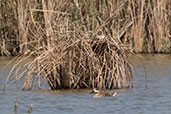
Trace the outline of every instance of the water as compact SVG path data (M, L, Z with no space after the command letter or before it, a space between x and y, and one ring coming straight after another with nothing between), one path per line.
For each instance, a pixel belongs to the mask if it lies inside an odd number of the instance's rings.
M92 90L57 90L59 91L42 90L24 91L13 89L9 89L5 91L2 91L3 85L11 67L11 66L0 72L0 114L14 114L14 103L17 98L19 103L18 106L18 114L27 114L28 109L31 103L33 106L32 114L61 114L59 113L66 114L70 113L77 114L81 114L79 113L88 114L102 113L130 114L171 114L171 55L148 55L144 56L139 54L138 56L144 64L147 72L147 82L146 81L144 70L142 64L134 57L129 57L134 67L133 71L134 75L134 89L129 89L117 90L118 93L116 97L102 98L93 98L91 94L88 93ZM7 57L0 57L0 70L8 62L12 59ZM145 86L147 85L147 89Z

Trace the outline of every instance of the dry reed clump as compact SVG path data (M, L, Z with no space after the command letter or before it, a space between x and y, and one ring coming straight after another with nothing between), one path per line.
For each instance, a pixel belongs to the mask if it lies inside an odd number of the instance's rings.
M35 56L34 58L29 60L24 66L28 66L26 70L22 71L20 74L12 75L15 77L9 77L14 80L19 80L25 73L25 81L21 89L26 89L30 90L32 88L34 80L37 80L39 89L43 81L47 82L53 91L54 90L64 88L95 88L93 87L104 89L109 89L129 87L131 82L133 88L133 80L131 68L130 64L127 60L124 47L123 47L118 44L113 40L109 40L108 36L103 39L84 38L80 36L75 39L69 35L67 37L63 37L62 41L56 41L57 45L50 44L50 50L46 49L49 47L42 47L36 52L29 51L24 54L20 59L22 60L27 58L33 55ZM17 72L23 68L19 67L21 69L17 68Z
M31 90L35 83L39 89L44 81L54 90L64 88L96 88L103 89L126 88L133 87L133 79L131 66L127 59L128 48L121 44L120 39L127 30L132 25L132 21L123 21L121 25L117 24L119 20L118 16L122 11L127 3L127 1L122 2L115 12L111 4L106 1L104 5L103 3L98 1L76 1L78 0L70 1L63 0L57 1L48 1L42 0L38 5L34 2L27 0L27 4L24 8L20 0L20 12L22 21L19 26L21 30L25 32L22 46L24 50L22 54L18 56L17 61L9 75L6 83L5 88L14 82L24 79L24 83L21 88L24 89ZM25 10L28 10L27 15L22 15ZM120 28L115 29L116 24ZM124 29L124 25L126 25L127 29ZM36 19L41 17L41 19Z

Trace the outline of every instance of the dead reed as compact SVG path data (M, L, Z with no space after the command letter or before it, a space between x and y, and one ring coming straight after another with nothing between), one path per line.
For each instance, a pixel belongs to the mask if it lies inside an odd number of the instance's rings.
M63 0L57 1L48 1L42 0L39 4L34 1L27 0L25 7L23 1L19 0L18 10L21 22L19 24L20 31L23 39L22 47L23 53L19 55L16 63L9 74L5 87L5 88L16 81L25 80L22 89L30 90L35 83L39 89L44 81L50 86L52 90L64 88L95 88L106 89L123 88L133 86L133 78L131 68L131 66L127 60L128 49L123 45L119 39L125 33L126 29L116 29L117 22L115 20L123 9L127 2L121 3L115 12L112 6L113 4L106 1L105 4L101 2L93 0L83 1L76 1L78 0L70 1ZM123 23L127 26L126 30L132 25L132 21L127 21ZM26 10L28 14L23 14ZM23 49L27 47L27 51ZM22 70L24 66L26 70Z
M16 65L14 66L9 75L6 84L6 88L12 83L24 79L23 89L32 89L34 83L40 89L42 84L45 81L52 89L69 88L92 88L96 87L102 89L106 89L121 88L133 86L133 80L131 66L127 60L127 53L131 51L138 52L136 53L143 52L151 53L160 52L171 53L171 23L170 21L171 17L170 13L171 11L170 0L142 0L138 1L130 0L124 0L120 1L116 0L55 0L48 1L42 0L38 1L34 0L18 0L11 3L8 1L4 2L0 1L3 6L10 4L14 4L12 8L17 10L13 10L14 14L10 20L17 20L13 29L6 23L1 23L6 18L0 18L1 22L0 34L1 34L0 43L2 53L8 53L8 45L7 41L11 41L11 36L8 31L16 37L15 43L19 48L19 53ZM0 9L2 17L7 17L2 9ZM23 70L23 65L24 67L27 70Z
M132 20L133 20L133 25L130 29L130 35L128 32L127 36L128 38L132 38L133 42L132 44L135 52L155 53L166 53L166 51L170 53L171 41L171 36L170 38L171 30L171 13L170 15L171 9L171 5L170 7L171 1L169 0L164 0L166 1L158 0L148 0L136 1L130 0L128 7L129 9L128 11L130 12Z
M171 11L170 0L140 0L142 1L124 0L120 1L114 0L80 0L69 0L67 8L63 7L62 9L58 8L58 3L63 6L66 6L65 0L59 1L55 1L55 4L48 4L51 8L47 8L42 5L43 0L38 1L34 0L31 1L29 0L24 1L20 0L4 0L6 1L0 0L0 44L2 48L0 55L10 55L6 53L7 51L12 55L17 55L17 53L22 53L31 48L26 44L33 40L32 37L28 36L29 27L34 23L35 24L31 28L35 28L35 25L44 28L44 21L47 25L48 23L47 19L44 19L43 14L47 12L49 19L50 12L52 16L53 15L58 13L60 15L66 13L70 14L70 21L75 21L79 22L78 20L82 19L85 23L90 24L86 28L93 31L100 21L100 24L106 20L106 22L108 17L111 17L106 26L108 28L112 27L114 30L109 32L117 36L119 34L118 40L127 45L137 53L171 53L171 30L170 32L171 24L170 20L171 18ZM90 19L82 18L81 15L88 16L86 17ZM82 10L82 14L81 14L79 10ZM51 2L54 3L54 1Z

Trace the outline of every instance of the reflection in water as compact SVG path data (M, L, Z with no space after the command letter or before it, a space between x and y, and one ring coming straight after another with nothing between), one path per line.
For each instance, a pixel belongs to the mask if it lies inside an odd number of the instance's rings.
M68 113L72 113L76 114L85 113L125 113L129 114L146 113L157 113L161 114L162 113L169 114L171 111L171 90L170 92L171 84L171 55L156 55L152 56L146 55L147 56L137 55L143 62L146 68L147 72L147 79L148 89L145 88L145 80L144 71L142 66L138 60L134 57L129 57L134 67L133 71L134 73L134 85L135 85L133 89L128 89L116 90L119 94L115 97L95 99L89 93L91 90L86 89L82 90L59 90L55 91L47 90L19 91L10 88L6 91L0 90L0 114L14 114L14 108L15 100L18 99L18 114L26 114L31 103L33 106L32 113L37 114ZM10 66L4 70L0 72L0 88L2 88L6 78L9 72ZM0 57L0 69L2 69L5 64L12 58L4 58Z

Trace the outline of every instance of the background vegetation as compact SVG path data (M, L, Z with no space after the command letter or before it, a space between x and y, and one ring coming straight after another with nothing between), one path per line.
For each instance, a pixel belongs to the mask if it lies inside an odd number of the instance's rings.
M72 18L73 22L81 19L79 11L81 7L84 13L85 14L80 14L86 16L85 23L90 27L86 29L94 30L99 22L99 21L109 23L105 26L107 26L113 30L109 33L114 35L117 39L130 49L134 50L134 52L141 53L170 53L171 51L171 13L170 15L171 9L170 0L142 0L138 1L128 0L120 0L122 1L114 0L68 0L66 5L65 0L59 2L58 0L50 6L54 10L53 14L59 13L59 4L61 4L61 12L69 14ZM31 35L30 31L38 36L39 36L35 29L35 25L41 27L41 29L45 29L44 23L47 19L44 18L43 13L43 6L41 0L28 0L24 1L20 0L0 0L0 47L1 55L17 55L17 53L22 53L31 48L33 43L30 46L30 42L35 42L35 39ZM57 19L53 16L52 20L54 25L57 23ZM46 18L51 17L46 10L47 16ZM49 10L50 8L46 9ZM35 24L40 23L37 25Z

